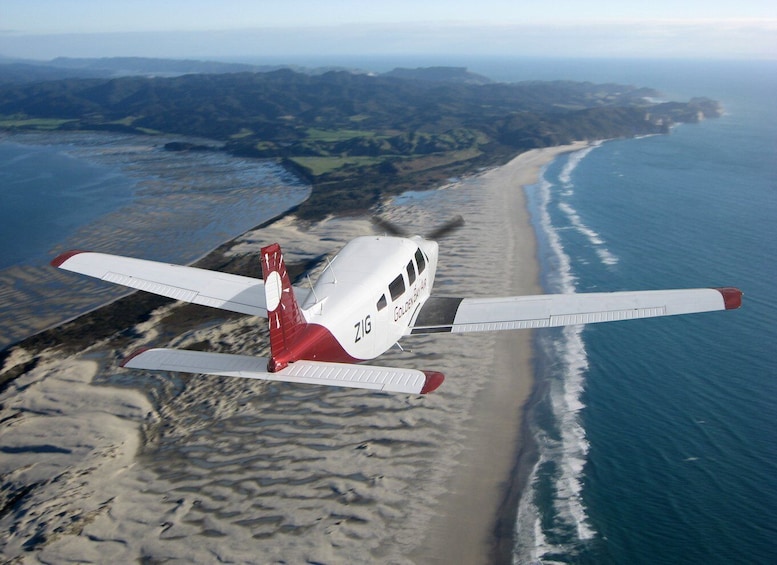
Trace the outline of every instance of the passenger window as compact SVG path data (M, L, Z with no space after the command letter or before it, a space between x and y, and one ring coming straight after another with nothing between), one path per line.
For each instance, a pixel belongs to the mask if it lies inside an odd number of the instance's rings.
M425 260L420 248L416 250L415 257L418 268L418 272L419 274L424 272L425 268Z
M405 287L404 280L401 274L393 280L389 285L389 289L392 300L393 301L400 297L405 291Z
M377 307L378 311L382 310L383 309L387 306L387 301L384 293L380 298L377 303Z
M413 264L412 260L408 263L407 268L408 280L408 284L412 286L415 281L416 277L415 268Z

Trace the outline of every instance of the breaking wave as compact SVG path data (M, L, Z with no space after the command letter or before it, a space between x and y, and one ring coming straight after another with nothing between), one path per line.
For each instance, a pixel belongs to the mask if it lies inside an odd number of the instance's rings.
M574 208L569 203L561 202L558 208L565 214L569 221L572 228L585 237L603 264L610 266L618 263L618 258L611 252L607 248L605 242L599 233L584 224L581 218Z
M518 506L514 555L514 563L547 562L555 556L574 555L586 541L597 535L590 523L581 495L589 445L580 417L588 359L581 326L570 326L564 328L538 331L536 335L539 363L538 378L546 380L547 394L539 402L531 424L538 451L538 458ZM551 211L557 191L563 198L573 191L572 173L582 160L595 146L571 154L558 175L558 186L547 179L548 171L544 172L540 183L532 188L538 197L533 210L535 227L540 232L541 252L546 259L546 290L553 293L573 293L576 288L576 277L572 269L570 257L564 248L561 236L563 228L555 224ZM584 235L606 266L618 261L606 248L602 239L594 230L587 228L569 203L560 203L557 207L573 229Z
M566 191L571 191L573 187L572 182L572 174L583 159L592 151L598 147L604 142L598 141L591 144L587 147L570 155L567 160L558 176L558 179L562 187Z

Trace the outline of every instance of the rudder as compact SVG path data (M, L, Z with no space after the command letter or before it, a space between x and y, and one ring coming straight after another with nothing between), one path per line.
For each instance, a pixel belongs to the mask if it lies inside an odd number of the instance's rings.
M271 358L268 364L268 371L273 372L283 369L287 365L287 361L278 361L289 357L291 346L304 330L307 323L295 297L285 265L280 245L276 243L261 249L261 259L270 334Z

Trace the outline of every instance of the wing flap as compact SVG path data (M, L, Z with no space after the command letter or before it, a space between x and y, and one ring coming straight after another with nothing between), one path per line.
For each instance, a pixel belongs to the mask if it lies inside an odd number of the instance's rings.
M709 288L705 289L693 289L547 295L473 299L430 298L423 306L410 331L413 334L444 332L469 332L540 328L636 319L738 308L741 303L741 291L731 288L719 289Z
M184 266L93 252L77 252L73 251L61 255L51 262L55 267L90 276L109 282L183 301L251 315L266 317L264 285L261 279Z
M442 382L442 376L437 373L425 373L420 370L310 361L298 361L290 364L283 370L273 373L267 371L268 359L248 356L159 348L139 351L124 361L123 367L135 369L160 370L301 383L345 387L414 394L430 392Z

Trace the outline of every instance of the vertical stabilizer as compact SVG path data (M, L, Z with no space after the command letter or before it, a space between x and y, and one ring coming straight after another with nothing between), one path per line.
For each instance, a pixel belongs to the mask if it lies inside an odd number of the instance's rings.
M279 244L276 243L261 249L263 275L270 334L271 354L271 359L268 365L268 371L273 372L283 369L288 361L280 361L289 358L290 351L295 341L305 329L306 321L297 303L285 265Z

